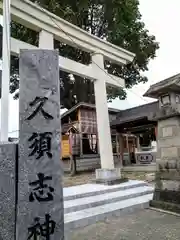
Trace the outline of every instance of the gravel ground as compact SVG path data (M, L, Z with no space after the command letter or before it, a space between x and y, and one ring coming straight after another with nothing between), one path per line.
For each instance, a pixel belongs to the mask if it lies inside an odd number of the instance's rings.
M112 218L102 222L99 222L93 225L71 231L71 232L66 233L65 240L180 240L180 217L164 213L163 213L148 209L149 210L142 210L133 214L127 215L120 218Z
M92 172L86 172L78 173L78 174L74 176L70 176L69 174L65 174L64 177L63 181L64 183L64 187L68 187L71 186L84 184L89 183L94 179L95 179L95 175L94 171ZM125 172L127 173L123 173L123 177L124 176L132 180L146 180L146 173L144 172Z
M63 179L63 183L64 187L68 187L78 185L89 183L94 179L95 179L95 175L94 172L84 172L82 173L78 173L78 174L74 176L70 176L69 174L65 174Z

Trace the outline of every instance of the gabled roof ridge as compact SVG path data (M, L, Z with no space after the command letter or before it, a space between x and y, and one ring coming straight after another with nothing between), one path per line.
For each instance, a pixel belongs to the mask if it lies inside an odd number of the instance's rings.
M62 118L69 114L80 107L85 106L85 107L96 108L95 104L93 104L82 102L80 102L75 105L73 107L62 114L61 117ZM111 111L117 112L117 113L121 111L120 109L112 108L108 107L108 110Z

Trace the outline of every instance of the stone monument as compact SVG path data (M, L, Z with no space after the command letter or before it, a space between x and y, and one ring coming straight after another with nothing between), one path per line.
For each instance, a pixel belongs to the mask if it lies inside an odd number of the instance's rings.
M180 212L180 74L172 77L151 86L144 96L152 97L159 99L159 110L153 114L152 118L158 120L157 146L157 152L156 167L157 165L155 190L154 194L153 199L150 204L154 207L176 212Z
M19 109L20 113L19 127L20 125L19 142L18 185L17 220L16 225L16 239L21 240L34 239L59 240L64 239L64 219L63 204L62 179L62 168L60 165L60 140L61 136L60 129L60 106L59 83L59 56L57 51L51 50L21 50L20 55L20 97L19 101L20 105Z
M13 143L2 143L1 141L0 148L0 240L14 240L15 238L15 231L16 209L16 198L15 194L16 188L16 171L17 149L17 144Z

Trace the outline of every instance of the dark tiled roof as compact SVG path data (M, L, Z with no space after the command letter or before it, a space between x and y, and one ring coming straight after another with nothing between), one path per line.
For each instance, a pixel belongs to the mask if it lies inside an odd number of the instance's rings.
M159 101L155 101L157 102L154 102L147 104L136 107L121 111L117 116L116 120L112 121L111 124L113 126L121 124L125 122L128 122L136 120L140 120L151 115L152 113L157 111L159 107Z

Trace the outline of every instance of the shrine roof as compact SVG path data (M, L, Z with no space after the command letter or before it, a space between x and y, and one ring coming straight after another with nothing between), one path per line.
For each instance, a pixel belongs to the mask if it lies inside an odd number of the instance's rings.
M74 111L80 108L92 109L96 109L96 108L95 104L91 104L83 102L81 102L77 104L67 111L61 115L61 119L62 118L68 115ZM112 113L116 114L120 112L120 110L118 109L112 108L108 108L109 112Z
M159 101L154 101L156 102L153 102L139 106L124 110L119 112L119 114L117 114L117 116L116 120L112 121L111 124L112 128L114 126L118 126L123 124L128 123L135 121L139 121L146 120L148 121L149 116L151 116L151 114L157 111L159 107Z

